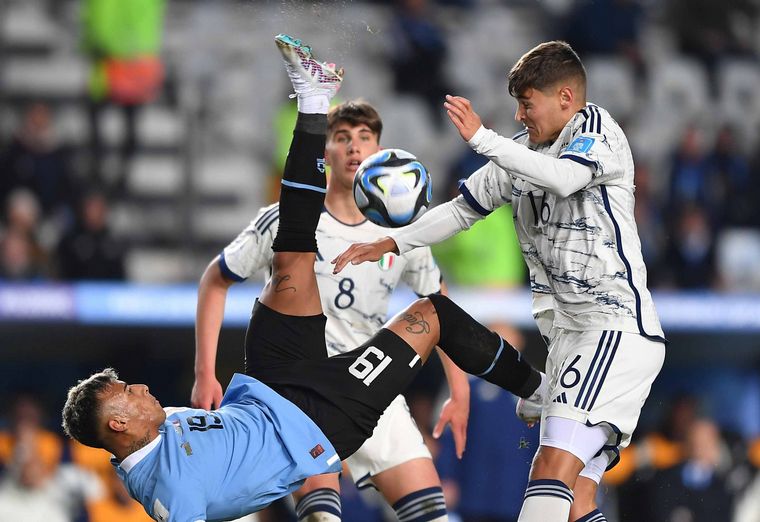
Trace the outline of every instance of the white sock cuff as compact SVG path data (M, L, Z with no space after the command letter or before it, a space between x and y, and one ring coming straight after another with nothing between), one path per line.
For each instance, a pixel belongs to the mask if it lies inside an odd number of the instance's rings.
M564 522L568 520L571 506L574 499L573 494L569 487L561 481L552 479L540 479L529 482L519 517L517 522Z
M570 504L572 504L574 497L572 490L565 484L561 481L553 479L540 479L530 481L526 489L525 495L525 499L536 496L553 497L566 500Z

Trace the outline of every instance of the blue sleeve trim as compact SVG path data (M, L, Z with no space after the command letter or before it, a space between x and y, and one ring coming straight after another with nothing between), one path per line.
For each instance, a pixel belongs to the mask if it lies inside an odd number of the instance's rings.
M309 190L321 193L326 194L326 188L300 183L290 181L286 180L282 180L281 184L292 188Z
M599 166L598 162L594 161L581 157L569 154L559 156L559 159L568 159L575 162L585 166L593 168L595 171L598 170Z
M232 271L227 264L224 256L224 252L222 252L219 257L218 265L222 273L226 278L236 282L244 282L247 278L239 276Z
M492 212L486 209L482 206L479 203L474 197L463 182L459 187L460 192L463 196L465 200L475 211L484 216L488 216Z

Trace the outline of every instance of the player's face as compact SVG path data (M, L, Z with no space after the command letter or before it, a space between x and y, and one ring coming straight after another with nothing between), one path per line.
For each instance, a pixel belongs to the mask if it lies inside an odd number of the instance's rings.
M548 89L544 92L537 89L530 88L517 97L518 106L515 116L515 120L523 124L527 130L531 142L538 144L554 141L559 135L566 123L562 105L560 89Z
M361 162L370 155L380 150L377 136L365 123L354 127L347 123L339 123L333 131L326 145L326 163L331 166L330 184L337 183L348 189L352 188L354 176Z
M107 394L105 399L110 407L108 410L126 415L131 423L139 424L145 424L149 426L157 426L163 423L166 418L165 412L157 399L150 393L147 385L141 384L130 384L116 380L104 394Z

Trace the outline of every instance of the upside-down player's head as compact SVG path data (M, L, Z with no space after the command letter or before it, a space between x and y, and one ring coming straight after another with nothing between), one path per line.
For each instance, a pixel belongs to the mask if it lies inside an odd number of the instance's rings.
M325 157L327 163L331 168L330 184L338 183L346 189L351 190L354 176L359 165L366 157L380 150L379 142L382 131L382 121L376 109L370 104L362 100L354 100L342 103L330 109L328 116L327 140Z
M544 143L553 141L576 112L586 105L586 71L578 56L568 43L560 41L552 41L540 44L523 55L512 68L508 75L508 92L519 101L515 119L525 126L533 143Z
M121 459L130 453L130 448L140 447L156 437L159 426L164 422L166 415L159 402L150 394L147 386L140 384L128 384L119 380L116 372L110 367L79 382L69 390L66 402L63 409L63 428L67 435L85 445L109 450Z

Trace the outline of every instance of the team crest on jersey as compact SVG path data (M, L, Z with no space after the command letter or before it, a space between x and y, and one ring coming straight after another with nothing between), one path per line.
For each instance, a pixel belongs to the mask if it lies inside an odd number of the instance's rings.
M577 138L567 147L566 152L586 153L590 150L594 143L596 139L589 137L582 137Z
M382 258L378 261L378 265L381 270L386 271L390 270L394 264L396 256L390 253L385 253Z
M325 159L323 158L317 158L316 163L317 170L323 175L326 171L325 164Z

